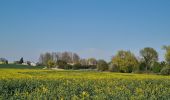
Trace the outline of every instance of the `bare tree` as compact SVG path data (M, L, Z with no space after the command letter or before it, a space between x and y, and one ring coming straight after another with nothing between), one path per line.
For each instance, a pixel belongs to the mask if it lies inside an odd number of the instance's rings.
M80 59L80 64L83 65L88 65L88 61L85 59Z
M47 52L48 53L42 54L41 53L39 60L41 64L46 65L47 65L49 60L53 60L53 58L51 54Z
M78 54L74 53L73 52L72 62L75 63L79 63L80 58Z
M62 60L68 63L71 63L72 61L72 60L71 56L69 52L63 52L62 55Z

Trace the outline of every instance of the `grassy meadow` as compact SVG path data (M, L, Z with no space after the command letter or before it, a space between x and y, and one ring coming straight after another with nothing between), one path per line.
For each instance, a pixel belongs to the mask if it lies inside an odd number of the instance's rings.
M40 100L38 99L47 100L111 100L109 99L118 100L166 100L170 99L170 77L168 76L140 74L115 73L105 72L83 71L76 71L68 70L70 71L65 70L63 71L45 70L41 69L44 67L36 67L16 65L0 65L0 99L5 100L14 100L18 99L25 100L25 99L32 100Z

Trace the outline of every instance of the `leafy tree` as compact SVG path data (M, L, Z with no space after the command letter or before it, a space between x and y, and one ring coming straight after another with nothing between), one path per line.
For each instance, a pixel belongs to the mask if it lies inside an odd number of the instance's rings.
M166 50L165 57L166 62L170 65L170 46L163 46L163 49Z
M88 61L88 65L97 65L97 60L94 58L89 58Z
M146 66L145 67L146 70L150 70L151 66L151 64L158 61L158 55L157 51L152 48L148 47L145 48L140 51L140 53L142 57L142 59Z
M163 62L160 62L160 65L163 67L167 66L167 63L165 61L161 61Z
M162 67L160 63L156 62L154 62L153 64L152 62L151 69L154 73L159 73L163 67Z
M170 66L167 66L165 67L161 70L161 74L164 75L170 75Z
M56 67L55 66L55 62L53 60L49 60L48 63L47 67L50 68Z
M145 69L146 65L144 61L140 61L139 64L139 71L144 71L146 68Z
M130 73L133 71L137 70L139 65L137 60L135 56L134 57L134 53L133 55L130 51L126 51L120 50L122 51L118 51L118 52L112 59L112 63L114 66L115 67L121 72L125 72Z
M98 71L104 71L108 70L108 66L107 62L103 60L99 60L97 64L97 67Z
M118 72L119 70L118 66L115 65L111 63L109 65L109 71L112 72Z

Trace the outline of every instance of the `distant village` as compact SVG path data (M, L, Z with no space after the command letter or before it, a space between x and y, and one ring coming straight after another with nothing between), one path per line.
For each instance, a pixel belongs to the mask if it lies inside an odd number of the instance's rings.
M7 59L5 58L0 58L0 64L18 64L32 66L37 66L37 63L29 61L24 61L23 57L18 61L14 61L13 63L9 63Z

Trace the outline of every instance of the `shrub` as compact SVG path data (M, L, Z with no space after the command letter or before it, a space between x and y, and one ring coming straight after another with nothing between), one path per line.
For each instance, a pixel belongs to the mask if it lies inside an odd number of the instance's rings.
M165 67L161 70L161 74L164 75L170 75L170 66L167 66Z
M64 69L68 69L66 70L72 69L72 65L68 65L68 64L64 66Z
M20 64L19 61L14 61L14 64Z
M98 71L104 71L108 70L108 66L107 62L103 60L99 60L97 64L97 67Z
M80 69L81 69L82 65L79 63L76 64L71 67L75 70Z
M98 67L95 65L88 65L87 64L86 69L96 69Z

